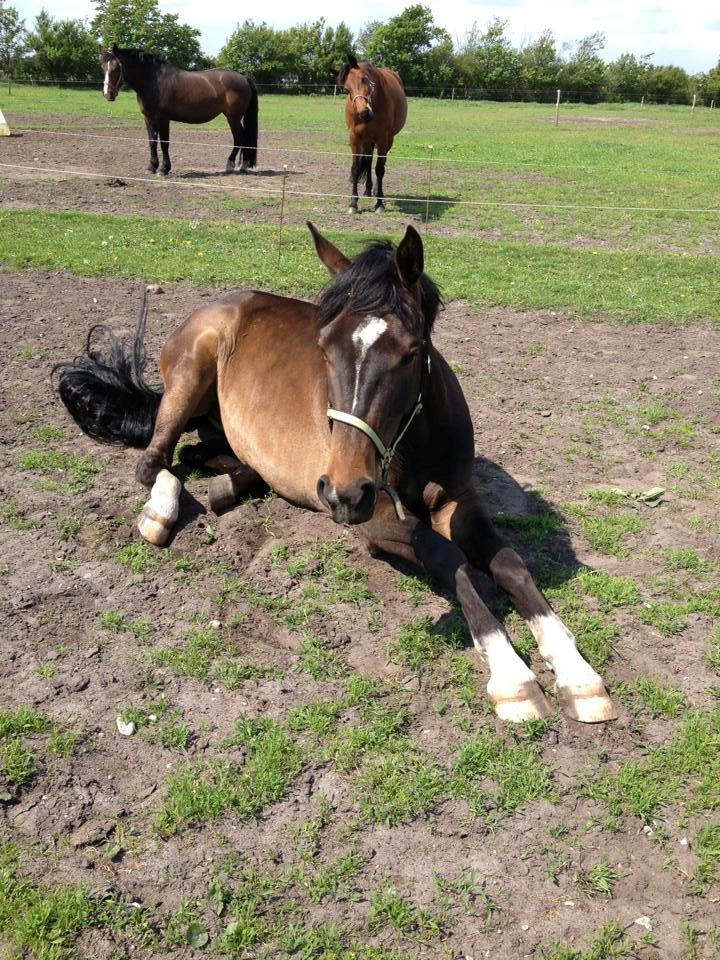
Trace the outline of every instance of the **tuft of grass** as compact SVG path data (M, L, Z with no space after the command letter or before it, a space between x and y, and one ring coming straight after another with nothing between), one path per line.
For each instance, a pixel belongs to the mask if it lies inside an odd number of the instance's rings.
M565 942L555 941L539 949L539 960L624 960L629 957L635 960L641 960L643 954L642 950L643 944L631 940L626 934L623 927L614 922L608 922L602 927L584 950L573 948Z
M586 778L581 788L584 795L601 803L615 816L632 815L647 823L657 816L663 806L672 802L682 802L686 813L700 813L720 808L720 704L711 709L691 711L686 717L679 731L668 744L650 749L645 760L639 763L634 760L626 761L616 775Z
M646 526L646 520L634 512L615 512L605 511L599 515L592 514L586 507L574 505L568 508L568 512L579 521L584 535L592 547L599 552L609 556L624 557L630 555L626 542L628 535L641 532Z
M602 611L607 612L617 607L634 606L640 601L638 584L632 577L611 574L602 570L582 569L574 579L574 584L578 585L586 595L590 596L597 600Z
M591 897L598 893L610 898L614 887L619 879L619 874L609 863L607 859L604 858L588 870L579 872L576 877L576 881L585 895Z
M427 760L418 753L409 748L400 752L370 756L365 762L355 780L355 789L362 813L370 821L392 826L409 821L433 809L446 786L446 775L438 765Z
M51 487L73 493L83 493L91 487L94 477L103 471L96 460L89 456L69 456L55 450L28 450L17 459L18 468L22 471L38 473L50 479L45 483ZM62 475L62 482L57 478L57 474Z
M633 688L650 714L654 718L660 717L675 718L680 715L685 705L685 695L681 689L672 687L663 687L655 678L647 677L638 677L633 684Z
M557 791L553 785L550 771L541 760L538 748L533 744L509 744L502 738L485 731L481 731L461 747L457 755L451 788L454 795L466 800L474 813L480 817L493 812L504 814L519 812L526 804L538 799L557 800ZM495 787L491 789L488 783L494 783Z
M553 512L545 512L540 514L518 515L503 513L496 514L493 518L493 522L497 525L510 528L518 532L522 540L538 550L542 543L563 527L562 517Z
M157 568L158 563L156 555L146 543L133 542L125 546L117 549L115 556L117 561L122 565L126 567L133 573L138 574L154 572Z
M373 930L387 926L394 928L397 932L404 936L413 934L432 935L438 935L443 931L438 919L400 895L394 887L387 887L373 891L370 902L369 928Z
M303 760L300 750L281 728L271 720L243 717L237 721L235 733L225 746L244 746L248 752L244 766L239 767L223 758L216 758L206 763L189 763L171 774L168 779L166 798L154 825L162 834L175 834L184 825L212 821L225 812L233 813L242 820L258 816L264 807L285 797L291 784L302 768Z
M435 626L428 617L414 619L401 628L389 649L389 658L394 662L402 664L417 672L425 664L435 661L444 653L462 647L464 638L459 622L454 617L445 626Z

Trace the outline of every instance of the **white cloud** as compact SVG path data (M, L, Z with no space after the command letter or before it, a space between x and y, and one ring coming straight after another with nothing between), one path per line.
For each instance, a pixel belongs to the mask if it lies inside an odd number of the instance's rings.
M556 0L550 5L530 0L501 0L491 3L480 0L425 0L431 7L436 23L447 28L453 37L460 38L475 20L483 28L495 15L507 20L509 36L515 45L534 37L548 28L559 43L573 43L591 32L602 31L606 35L605 59L612 59L626 51L637 54L654 53L653 62L678 64L691 72L706 70L715 65L720 57L720 27L716 0L700 0L691 8L677 0L642 0L633 4L623 0L608 0L603 4L586 0ZM281 27L323 17L333 25L343 18L355 32L369 19L385 20L403 10L414 0L367 0L361 5L350 5L341 10L329 0L307 0L301 5L282 0L265 8L239 7L234 0L219 0L201 7L195 0L181 0L173 3L161 0L161 6L202 31L203 45L208 52L215 54L238 23L248 16ZM30 26L41 6L57 17L90 18L95 11L90 0L11 0Z

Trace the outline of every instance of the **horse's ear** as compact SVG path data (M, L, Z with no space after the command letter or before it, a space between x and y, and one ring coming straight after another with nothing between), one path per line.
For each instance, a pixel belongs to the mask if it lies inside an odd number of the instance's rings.
M395 258L397 270L401 280L406 287L412 287L420 278L424 269L424 254L422 240L419 234L412 226L408 225L404 236L397 249Z
M350 262L332 243L322 236L313 223L307 220L307 225L312 235L317 253L319 258L323 263L332 275L337 275L345 271L350 264Z
M358 62L355 56L351 52L348 55L347 61L349 65L352 69L358 69Z
M113 55L117 55L119 52L119 48L117 44L113 42L111 49L111 51Z

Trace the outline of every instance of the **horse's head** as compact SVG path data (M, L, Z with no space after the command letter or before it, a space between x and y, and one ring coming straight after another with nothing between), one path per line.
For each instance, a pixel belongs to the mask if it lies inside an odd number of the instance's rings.
M110 50L101 49L99 56L100 64L104 75L103 94L106 100L113 102L115 100L124 81L123 67L119 55L119 49L115 43Z
M429 376L430 332L441 300L437 286L423 273L423 248L420 236L410 225L396 250L390 243L375 242L350 261L309 223L318 255L334 278L319 296L320 325L319 347L326 362L328 414L332 430L329 461L317 484L318 497L338 523L362 523L371 519L380 487L386 486L395 446L421 407L421 396Z
M370 65L366 62L361 65L351 53L347 61L340 69L337 79L337 84L346 90L351 100L352 108L356 122L365 123L373 118L372 100L375 89L375 85L368 73L366 68Z

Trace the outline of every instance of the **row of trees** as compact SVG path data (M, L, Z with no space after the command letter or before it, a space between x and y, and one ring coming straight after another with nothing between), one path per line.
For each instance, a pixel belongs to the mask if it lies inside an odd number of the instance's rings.
M343 21L335 28L321 20L280 30L249 19L237 27L221 50L216 63L249 74L260 84L329 85L349 50L398 72L411 92L443 93L455 88L458 96L471 95L499 99L550 99L558 87L574 98L592 102L603 100L638 100L687 102L696 93L707 101L720 101L720 64L704 74L691 76L680 67L652 65L649 57L627 53L607 64L602 58L604 34L592 33L573 46L558 46L549 30L517 49L506 36L506 22L496 18L483 31L474 24L456 44L445 29L435 24L429 8L417 3L386 22L370 21L356 37ZM180 22L178 15L162 13L157 0L95 0L96 15L89 24L79 20L57 20L43 10L37 17L33 30L27 31L15 8L0 0L0 69L22 76L71 80L97 79L97 43L145 47L181 66L195 70L213 64L201 51L199 31Z

